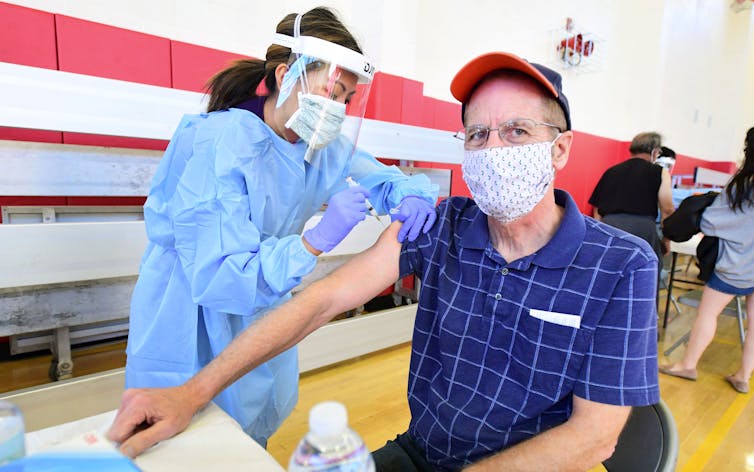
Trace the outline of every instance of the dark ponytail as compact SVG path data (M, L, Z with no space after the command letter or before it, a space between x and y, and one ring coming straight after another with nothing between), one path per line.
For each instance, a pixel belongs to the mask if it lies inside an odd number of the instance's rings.
M210 96L207 108L208 112L226 109L230 108L247 99L255 97L256 88L265 76L265 61L257 59L246 59L233 62L229 67L219 72L210 79L207 85Z
M273 43L267 49L266 60L256 59L237 60L227 68L214 75L208 82L206 87L210 96L207 108L208 112L228 109L256 96L257 87L263 79L267 89L272 96L277 93L275 70L280 63L289 63L291 56L291 49ZM361 53L359 45L334 12L327 7L317 7L302 15L300 30L301 35L317 37L340 45ZM277 25L276 32L290 36L294 36L294 25L297 14L290 13Z
M743 163L726 187L725 190L729 203L731 209L735 211L737 209L743 211L743 205L747 202L754 205L754 126L748 130L745 141L744 152L744 159Z

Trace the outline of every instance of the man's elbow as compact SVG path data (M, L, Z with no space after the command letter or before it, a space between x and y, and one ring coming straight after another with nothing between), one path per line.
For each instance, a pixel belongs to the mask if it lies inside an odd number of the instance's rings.
M612 457L615 452L617 446L619 435L614 437L604 438L600 441L598 441L593 452L595 465L603 462Z

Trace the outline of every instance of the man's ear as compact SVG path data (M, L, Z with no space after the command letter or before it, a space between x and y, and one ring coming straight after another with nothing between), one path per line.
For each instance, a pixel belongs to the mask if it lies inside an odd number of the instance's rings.
M565 167L568 160L573 138L573 131L564 131L554 143L552 149L552 154L553 166L557 172L561 170Z

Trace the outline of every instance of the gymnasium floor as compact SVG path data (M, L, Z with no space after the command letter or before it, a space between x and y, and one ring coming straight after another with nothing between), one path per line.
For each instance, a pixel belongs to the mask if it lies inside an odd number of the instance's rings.
M660 375L662 397L673 413L679 430L680 445L677 471L754 471L754 404L751 394L738 394L723 380L723 376L734 371L740 359L740 346L735 318L723 316L719 320L718 330L713 342L705 353L699 366L699 378L696 382ZM305 432L309 408L319 401L337 400L347 404L352 427L362 435L370 449L376 449L407 427L409 415L405 394L410 346L407 344L305 374L301 378L299 402L293 413L269 442L268 451L284 466L296 444ZM45 354L27 355L9 358L7 353L0 353L0 393L45 384L50 356ZM125 341L120 341L74 349L75 373L79 376L121 367L125 364ZM682 304L680 315L671 307L671 320L666 331L660 331L660 352L664 350L688 330L695 316L695 310ZM668 359L660 355L660 362L678 359L684 350L681 346ZM660 300L661 312L664 307L664 300Z

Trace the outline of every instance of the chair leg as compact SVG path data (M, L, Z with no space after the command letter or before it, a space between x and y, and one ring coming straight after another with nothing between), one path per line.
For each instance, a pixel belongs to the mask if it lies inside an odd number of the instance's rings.
M675 342L667 349L663 352L664 356L668 356L676 349L682 344L684 344L688 342L690 338L691 331L690 330Z
M675 297L676 296L671 296L670 299L678 314L682 313L681 312L677 301Z
M744 320L745 314L742 308L741 296L735 296L736 302L737 315L739 327L740 340L742 348L743 348L745 340L745 333Z

